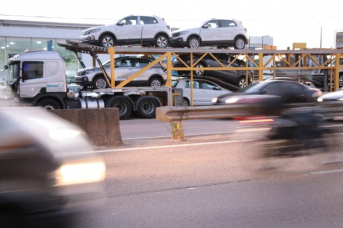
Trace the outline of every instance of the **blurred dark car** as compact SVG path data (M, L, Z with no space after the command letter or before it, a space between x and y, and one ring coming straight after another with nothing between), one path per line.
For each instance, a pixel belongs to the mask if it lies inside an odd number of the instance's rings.
M232 104L251 103L258 102L262 99L258 96L265 95L272 95L280 97L283 104L294 103L308 102L312 102L316 101L318 97L322 95L322 92L318 89L309 87L300 83L291 81L279 80L274 80L272 81L267 81L257 82L249 85L249 86L234 93L226 94L212 100L213 103L220 104Z
M99 197L101 193L101 183L105 177L105 165L101 158L95 156L84 132L74 125L40 108L30 108L0 107L0 224L0 228L27 227L71 227L82 209L75 204L85 203L93 197Z
M200 69L194 71L194 75L205 75L217 78L223 81L234 85L240 88L244 88L246 85L246 71L242 70L235 70L234 67L245 67L245 62L242 60L237 60L230 66L230 70L204 70ZM222 67L222 65L215 60L211 55L207 55L198 62L195 67ZM229 65L230 61L228 61L229 57L227 54L218 54L214 53L213 55L225 66ZM178 56L187 64L190 64L190 54L182 54ZM186 67L181 61L177 60L173 62L173 67ZM202 54L193 54L193 63L195 63L201 58ZM248 83L250 84L252 81L252 71L248 71ZM189 75L189 71L177 71L179 75Z

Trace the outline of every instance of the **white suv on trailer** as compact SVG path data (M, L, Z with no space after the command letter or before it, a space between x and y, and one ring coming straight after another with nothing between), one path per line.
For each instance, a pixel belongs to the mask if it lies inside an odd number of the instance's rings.
M243 27L242 22L232 19L233 20L223 19L211 19L202 23L199 27L188 29L182 30L178 30L172 33L172 38L170 46L178 47L182 47L197 48L201 46L233 47L236 49L244 49L248 41L247 29Z
M81 42L98 45L105 47L108 47L118 45L126 45L139 44L143 46L155 45L157 47L164 48L168 46L170 39L172 35L169 27L164 20L165 19L155 16L144 16L130 15L114 23L98 27L95 27L84 30L81 37Z

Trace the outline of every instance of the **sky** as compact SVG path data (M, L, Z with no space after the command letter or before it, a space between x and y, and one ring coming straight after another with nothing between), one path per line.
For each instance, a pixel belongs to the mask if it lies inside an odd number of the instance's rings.
M212 18L235 19L242 21L248 32L248 36L271 36L274 40L274 45L279 49L286 49L296 42L307 43L307 48L319 48L322 43L322 48L335 48L335 33L343 30L343 0L288 0L284 1L274 0L246 0L242 1L224 0L213 0L209 1L201 0L178 0L168 1L146 0L130 0L126 1L110 0L53 0L0 0L0 24L2 19L11 19L31 21L43 21L79 23L106 24L131 14L144 15L155 15L163 18L172 28L186 28L198 23Z

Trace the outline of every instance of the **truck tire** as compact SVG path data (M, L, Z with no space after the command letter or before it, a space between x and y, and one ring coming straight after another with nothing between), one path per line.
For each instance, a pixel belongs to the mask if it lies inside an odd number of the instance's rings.
M46 99L44 99L40 100L37 104L37 106L40 106L44 108L45 109L50 110L61 109L61 107L59 103L55 100L50 98Z
M132 112L132 107L131 102L127 99L123 97L112 97L112 98L108 100L106 104L106 108L118 108L119 110L119 115L120 119L126 119L130 117Z
M155 118L156 112L156 107L158 106L156 100L152 98L144 98L139 102L138 107L138 115L142 118Z

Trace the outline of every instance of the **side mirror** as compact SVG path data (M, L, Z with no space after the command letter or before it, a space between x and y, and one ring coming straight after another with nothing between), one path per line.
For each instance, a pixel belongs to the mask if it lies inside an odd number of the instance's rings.
M117 25L121 26L125 24L124 22L121 22L117 23Z
M214 87L213 90L221 90L221 88L219 87Z
M5 70L8 70L10 68L8 67L10 66L6 65L4 66Z
M205 24L204 26L203 24L203 28L209 28L210 27L209 24Z

